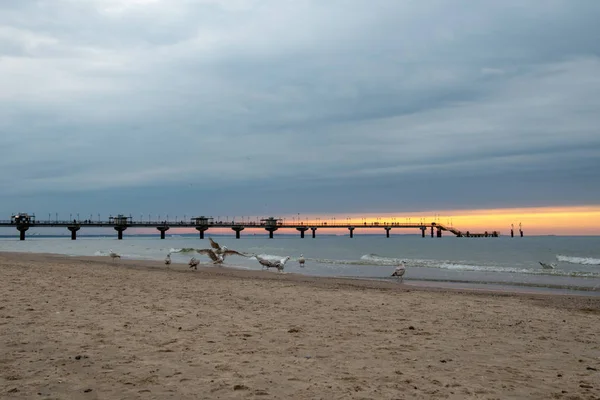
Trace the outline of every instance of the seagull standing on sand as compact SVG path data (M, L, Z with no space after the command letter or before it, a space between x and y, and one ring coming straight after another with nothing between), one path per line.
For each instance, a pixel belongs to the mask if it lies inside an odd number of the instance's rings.
M284 266L286 262L290 259L290 256L287 256L278 260L274 261L268 260L261 257L257 255L255 255L255 257L264 268L265 266L267 270L270 268L275 268L280 272L284 271Z
M170 253L166 256L165 260L165 264L167 265L170 265L171 263L171 258Z
M305 259L301 253L299 260L298 258L298 261L300 265L300 267L304 267L305 263Z
M121 257L120 255L116 253L111 249L109 252L109 256L110 256L113 262L118 258L121 259Z
M405 273L406 269L404 264L403 262L398 266L397 266L394 272L391 276L396 276L399 282L403 282L403 276Z
M194 257L192 257L189 262L189 268L195 268L193 269L197 270L197 266L199 265L199 261Z

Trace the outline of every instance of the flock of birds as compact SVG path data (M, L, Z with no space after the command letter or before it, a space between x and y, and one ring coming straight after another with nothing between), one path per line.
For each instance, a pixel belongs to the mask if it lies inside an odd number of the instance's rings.
M196 252L200 254L204 254L209 256L214 264L223 264L227 255L237 255L245 257L254 257L261 265L263 270L271 268L275 269L279 272L283 272L285 265L292 257L288 256L275 260L267 259L255 254L247 254L232 250L220 245L211 238L210 239L211 249L197 249ZM402 261L395 269L390 277L396 277L398 282L403 282L403 277L406 271L405 263ZM545 263L540 261L539 263L543 269L556 269L557 263ZM193 256L188 263L189 267L196 270L200 262ZM122 257L111 249L109 255L113 262ZM304 267L306 259L301 254L297 261L300 267ZM172 263L170 252L166 257L164 261L167 266Z
M214 264L223 264L227 255L237 255L245 257L254 257L261 265L263 270L267 270L271 268L275 269L279 272L284 272L285 264L292 258L289 256L277 259L268 259L255 254L247 254L232 250L220 245L211 238L209 238L211 249L197 249L196 252L200 254L204 254L209 256ZM396 277L401 283L406 270L403 261L395 270L391 276ZM200 261L193 256L187 264L196 271ZM109 255L114 263L116 259L122 257L111 249ZM300 267L304 267L306 260L302 253L297 260ZM171 253L168 253L164 261L166 265L172 264Z

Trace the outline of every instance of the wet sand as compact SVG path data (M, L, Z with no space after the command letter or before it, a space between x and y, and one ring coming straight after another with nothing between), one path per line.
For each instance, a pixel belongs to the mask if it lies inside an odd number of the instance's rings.
M168 266L154 261L118 261L114 264L107 258L30 254L0 253L0 399L150 399L249 398L274 399L589 399L600 398L600 298L580 296L516 294L412 287L395 283L311 277L255 271L246 271L208 266L192 272L185 264Z

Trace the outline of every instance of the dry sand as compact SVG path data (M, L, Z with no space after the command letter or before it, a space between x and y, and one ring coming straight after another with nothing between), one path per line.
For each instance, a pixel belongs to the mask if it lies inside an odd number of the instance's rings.
M293 399L600 399L600 299L574 296L514 295L410 288L400 284L306 277L270 272L254 272L212 267L191 271L184 265L165 266L155 262L123 261L114 266L108 259L0 253L0 399L211 399L224 398Z

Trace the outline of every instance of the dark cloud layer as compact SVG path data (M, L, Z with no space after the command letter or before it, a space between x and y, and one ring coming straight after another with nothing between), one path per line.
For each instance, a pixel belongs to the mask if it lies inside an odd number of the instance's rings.
M524 206L597 204L600 197L600 52L599 1L460 1L450 2L343 1L96 0L88 2L59 1L0 2L0 183L3 187L0 208L5 214L19 210L46 213L223 214L384 212Z

